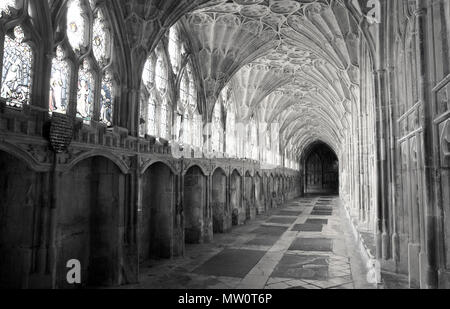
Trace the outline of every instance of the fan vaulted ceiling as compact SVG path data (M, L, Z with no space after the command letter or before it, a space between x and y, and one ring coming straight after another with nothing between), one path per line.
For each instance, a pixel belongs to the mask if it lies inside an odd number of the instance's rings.
M237 117L242 122L256 116L260 122L276 122L280 124L282 139L285 145L291 142L299 147L299 152L310 142L319 139L329 144L337 150L342 141L342 132L348 125L352 107L359 99L359 58L360 28L358 20L349 12L350 1L320 0L303 0L299 1L279 0L234 0L227 1L189 13L183 22L196 43L196 53L200 59L202 77L205 82L205 90L210 114L221 90L229 83L235 93Z
M347 0L208 0L184 1L166 0L136 1L120 1L131 46L141 46L132 52L144 54L154 47L152 42L179 19L189 34L192 44L194 56L198 58L200 75L203 81L206 100L203 108L211 116L216 102L222 90L228 85L233 89L238 120L243 121L255 117L261 122L278 122L280 127L282 147L291 144L296 145L299 154L309 143L319 140L326 142L338 152L343 140L343 133L350 123L350 116L359 99L359 52L360 40L364 40L361 29L363 21L359 5L365 1Z

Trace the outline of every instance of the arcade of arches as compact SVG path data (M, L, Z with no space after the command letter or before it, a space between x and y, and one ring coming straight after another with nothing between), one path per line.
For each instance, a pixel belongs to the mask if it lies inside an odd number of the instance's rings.
M321 251L325 245L301 243L302 239L318 237L312 230L326 231L341 225L331 214L340 213L364 262L369 262L366 271L381 270L380 286L389 287L391 282L413 288L450 288L450 0L102 0L2 0L0 10L0 286L16 288L73 288L66 278L68 260L78 259L82 267L82 287L115 287L142 283L142 271L146 262L182 259L200 245L213 244L243 230L239 240L262 217L278 214L259 227L262 234L249 242L261 246L278 246L272 234L299 222L282 236L304 249L294 251ZM248 252L242 263L271 264L264 251L226 249L221 257ZM290 276L286 266L296 255L285 253L273 274ZM333 272L322 265L342 259L336 251L317 268L317 276ZM249 265L238 265L231 271L239 278L239 270ZM306 220L309 214L323 217ZM199 268L208 272L208 262ZM296 230L298 239L288 238Z

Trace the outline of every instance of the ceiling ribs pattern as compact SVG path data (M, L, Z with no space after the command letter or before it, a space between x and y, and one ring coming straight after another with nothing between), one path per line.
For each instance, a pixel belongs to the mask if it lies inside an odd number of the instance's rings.
M359 71L359 42L364 39L361 33L359 22L348 8L352 6L351 1L331 0L223 0L202 8L188 14L183 23L195 44L193 52L199 60L208 110L210 114L221 91L227 84L235 91L237 119L245 121L253 116L262 122L279 122L281 130L282 145L295 144L299 152L311 142L318 139L328 143L337 150L343 141L343 131L349 127L349 118L358 101L360 72Z

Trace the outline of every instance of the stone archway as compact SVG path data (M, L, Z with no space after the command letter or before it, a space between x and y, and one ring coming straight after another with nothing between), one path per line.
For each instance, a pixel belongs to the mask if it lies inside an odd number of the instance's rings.
M40 190L43 190L40 174L33 171L21 160L5 152L0 151L0 264L0 287L13 288L23 288L26 284L31 268L33 251L34 221L34 214L39 205L40 197Z
M231 203L232 217L232 222L233 226L242 225L245 221L245 212L242 205L242 180L240 175L235 169L231 175L230 186Z
M206 208L207 204L207 180L201 169L197 166L194 166L189 169L184 177L184 222L185 244L194 244L206 242L212 240L212 219L209 212Z
M142 187L142 214L140 218L140 261L143 262L150 258L171 258L174 254L174 239L173 234L174 228L173 224L174 220L174 176L169 167L162 163L155 163L147 169L143 176Z
M213 227L213 233L224 233L230 231L232 224L231 216L231 212L227 204L227 178L225 172L221 169L217 169L214 173L212 177L212 197Z
M72 259L76 259L80 261L82 268L82 286L105 286L120 285L122 262L119 256L123 242L123 236L121 231L123 223L123 210L126 206L126 196L127 178L113 162L103 157L93 157L78 163L69 173L63 175L60 184L61 188L72 188L59 196L61 206L58 210L58 237L57 288L73 288L66 282L66 275L67 271L66 262Z

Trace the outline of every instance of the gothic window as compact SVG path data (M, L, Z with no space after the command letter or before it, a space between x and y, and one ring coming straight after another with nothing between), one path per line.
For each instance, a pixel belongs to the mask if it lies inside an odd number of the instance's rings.
M252 120L251 123L251 158L255 160L258 160L258 139L257 124L255 120Z
M74 51L78 53L82 51L80 50L87 45L87 39L89 31L89 26L86 12L81 0L71 0L68 5L67 22L67 34L68 40Z
M91 69L91 65L88 60L85 59L82 65L79 70L78 77L77 105L77 116L81 118L85 121L90 121L93 117L94 107L95 85L95 78L93 73Z
M235 123L235 115L234 113L230 108L227 113L227 126L226 124L227 132L226 137L227 141L226 143L227 147L226 151L229 155L236 156L236 150Z
M165 60L162 54L163 53L158 53L158 57L156 61L155 74L155 85L161 96L165 96L168 86L168 75L167 66L165 62Z
M193 141L194 146L200 148L203 146L203 125L202 116L198 113L197 109L194 114L193 121L194 124Z
M192 124L193 123L188 109L184 111L183 130L183 142L189 145L192 145L193 143L193 138L191 130Z
M107 65L109 61L110 53L110 37L108 28L102 10L98 10L94 15L93 36L92 46L93 50L94 56L100 66L103 67Z
M189 94L190 96L189 89L190 84L189 81L189 77L187 72L184 72L180 85L180 103L183 109L189 109Z
M179 33L175 25L170 29L169 34L169 42L168 49L171 63L173 71L177 76L179 72L181 65L181 61L182 45L179 38Z
M100 112L100 121L109 126L111 126L113 121L113 100L114 96L113 93L114 89L112 72L108 70L104 73L102 80Z
M69 0L67 8L67 25L66 32L67 40L76 57L74 62L79 63L74 72L78 72L77 80L76 115L87 123L91 121L98 121L107 126L113 126L114 101L115 97L114 89L116 84L114 66L112 62L112 37L108 20L103 9L97 6L97 0ZM66 68L70 70L71 66L61 56L59 51L52 62L52 78L50 90L50 112L55 111L65 113L69 110L68 103L68 93L65 100L60 100L63 108L59 108L58 99L53 99L55 92L59 98L60 88L54 88L55 80L62 84L60 76ZM69 78L66 79L64 92L69 93ZM69 70L66 76L70 76L71 72Z
M192 65L189 63L187 67L187 71L189 82L189 104L191 111L193 111L197 110L197 90L193 73Z
M167 138L168 130L168 114L169 116L168 106L164 101L161 105L160 124L160 137L165 138Z
M153 136L156 136L156 110L157 94L155 86L155 77L156 58L154 54L151 54L148 58L144 66L142 81L143 87L142 92L143 94L141 100L141 118L140 135L143 136L146 134Z
M221 120L221 105L217 101L214 111L212 127L212 150L220 152L222 151L221 142L221 133L222 129Z
M69 64L65 58L65 53L61 46L58 46L56 52L56 57L52 61L52 66L50 84L49 109L50 112L55 112L65 114L67 113L69 102L69 95L70 83L71 69Z
M147 122L148 120L147 134L152 135L156 135L156 98L155 98L153 93L152 93L148 101L148 111Z
M23 29L19 26L14 28L13 37L7 35L5 36L4 47L3 64L1 90L1 97L6 99L8 105L14 107L21 107L29 101L31 88L32 78L33 53L31 48L28 44L24 42L24 34Z

